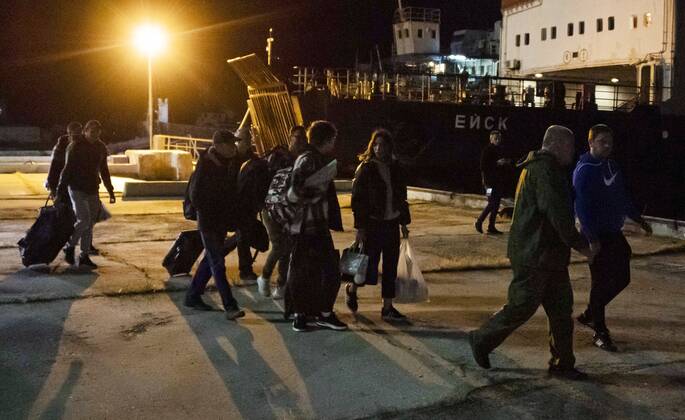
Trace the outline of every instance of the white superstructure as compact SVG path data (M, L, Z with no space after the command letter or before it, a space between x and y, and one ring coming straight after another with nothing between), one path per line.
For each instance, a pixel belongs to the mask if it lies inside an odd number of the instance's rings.
M606 83L626 83L655 88L653 95L661 95L660 100L668 99L672 85L676 27L676 0L502 0L503 16L500 61L500 75L505 76L530 76L542 74L546 77L566 77L593 80Z
M393 21L393 26L395 50L395 54L399 56L406 55L427 55L440 53L440 10L436 9L413 7L404 7L396 10Z

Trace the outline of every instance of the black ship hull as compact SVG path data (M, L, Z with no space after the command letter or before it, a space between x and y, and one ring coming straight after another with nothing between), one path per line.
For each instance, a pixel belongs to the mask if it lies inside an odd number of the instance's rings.
M532 150L539 149L544 132L552 124L564 125L575 131L578 154L587 151L587 132L592 125L604 122L615 131L615 145L614 158L620 163L635 202L646 214L659 217L683 219L685 210L685 121L681 118L666 118L654 107L637 108L631 112L588 112L560 109L484 106L441 103L424 103L386 100L382 101L340 100L316 94L303 96L300 100L304 120L326 119L335 123L339 131L337 150L340 176L352 178L357 162L356 155L363 151L374 128L383 127L391 130L396 137L396 154L410 175L412 185L464 193L482 193L479 165L480 150L487 144L490 130L498 129L503 133L503 144L509 157L517 161ZM517 174L512 170L509 195L513 195Z

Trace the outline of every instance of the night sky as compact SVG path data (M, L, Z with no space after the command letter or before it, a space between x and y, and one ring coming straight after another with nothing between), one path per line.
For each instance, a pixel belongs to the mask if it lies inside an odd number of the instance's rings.
M244 111L245 89L226 63L226 59L255 52L264 57L265 40L268 28L273 26L275 37L274 53L277 58L276 69L283 77L293 65L352 67L357 54L360 62L368 62L370 52L377 43L383 56L390 55L392 14L397 7L397 0L167 0L163 1L119 0L106 1L72 0L3 0L0 15L0 101L8 111L7 123L48 127L74 120L97 118L116 126L133 125L144 118L147 94L146 61L130 45L131 28L147 19L162 23L172 35L167 52L154 62L155 96L169 96L171 122L193 123L200 112L228 110L241 115ZM437 7L442 10L442 48L447 53L452 30L468 28L486 29L500 18L499 0L403 0L403 6Z

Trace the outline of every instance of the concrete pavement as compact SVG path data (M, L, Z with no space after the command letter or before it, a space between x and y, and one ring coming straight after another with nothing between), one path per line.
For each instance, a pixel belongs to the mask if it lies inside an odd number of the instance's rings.
M94 260L102 266L96 273L69 269L59 258L48 268L32 270L22 268L14 245L31 223L42 198L28 194L21 199L0 199L0 418L284 418L624 418L684 418L682 397L685 387L684 295L685 261L682 241L631 235L628 240L639 255L633 261L633 283L610 307L607 320L621 351L612 355L592 347L590 331L577 327L575 334L578 367L593 375L587 383L569 383L546 377L545 365L548 358L546 320L541 310L492 355L494 370L480 370L472 360L465 335L504 303L510 275L503 257L507 237L481 236L472 231L473 211L420 202L413 203L412 240L430 288L430 303L397 306L413 320L409 325L391 325L380 320L380 289L361 288L359 315L349 314L341 291L336 310L352 329L347 332L317 331L296 334L281 317L282 303L257 296L256 288L234 288L247 316L237 322L227 322L220 311L206 313L189 310L181 304L188 277L168 278L160 263L177 232L193 225L181 218L179 201L127 201L109 207L115 217L96 227L95 242L104 254ZM571 271L578 313L587 303L590 272L577 256ZM341 249L352 241L352 232L335 235L336 246ZM230 278L237 274L237 260L232 254L227 263ZM343 208L345 227L352 226L350 210ZM215 307L220 302L215 292L208 293ZM264 259L260 255L255 266L258 273ZM345 207L350 197L340 196Z

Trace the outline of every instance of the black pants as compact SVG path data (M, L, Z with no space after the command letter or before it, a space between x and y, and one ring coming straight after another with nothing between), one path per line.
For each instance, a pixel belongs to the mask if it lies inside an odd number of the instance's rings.
M247 276L253 273L253 260L250 246L246 238L246 235L242 235L239 230L234 235L226 239L224 243L224 255L227 255L235 249L238 248L239 272L241 277Z
M489 227L495 228L496 219L502 196L501 196L500 192L493 188L491 194L488 198L488 203L477 220L481 225L489 214Z
M590 301L585 315L593 320L596 331L606 331L605 311L606 307L630 282L630 262L632 250L621 232L616 234L600 237L601 249L590 266L591 276L591 284Z
M332 311L340 286L339 255L335 249L330 233L315 234L302 234L293 236L293 246L285 291L286 313L296 313L313 315Z
M366 242L364 245L364 251L369 257L369 262L365 284L370 285L376 285L378 282L378 268L381 256L383 256L382 277L382 297L391 299L395 297L395 285L399 255L400 240L399 225L398 220L392 220L388 221L373 221L366 231Z

